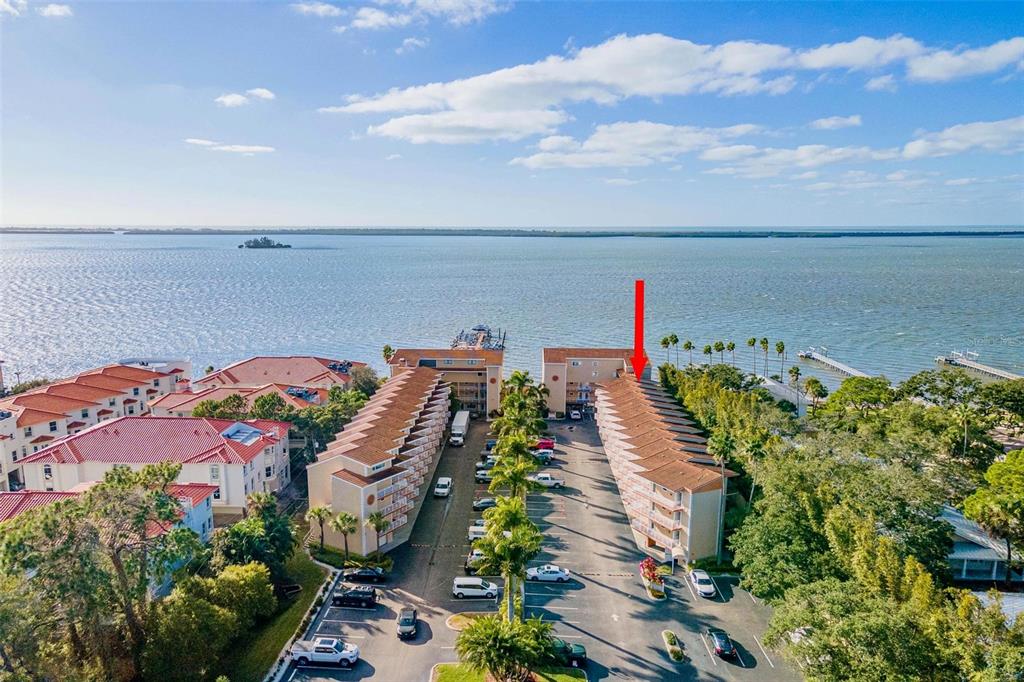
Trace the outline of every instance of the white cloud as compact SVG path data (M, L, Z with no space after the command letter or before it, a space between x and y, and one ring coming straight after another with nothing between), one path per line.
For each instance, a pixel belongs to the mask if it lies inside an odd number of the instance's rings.
M268 100L274 100L276 97L274 93L268 89L264 88L254 88L246 91L248 95L259 99Z
M322 2L300 2L290 5L293 9L301 14L322 17L336 17L343 15L343 10L336 6Z
M405 26L409 24L414 18L411 14L398 13L392 14L374 7L362 7L357 10L354 18L348 26L350 28L369 30L377 30Z
M415 14L442 19L454 25L459 26L481 21L491 15L506 11L510 8L511 4L502 0L377 0L379 4L396 4L408 9Z
M41 16L51 18L61 18L73 16L73 10L69 5L61 4L52 4L52 3L36 9L37 13Z
M553 136L541 141L538 154L513 159L510 163L531 168L560 168L631 167L671 161L681 154L721 147L722 141L760 132L760 127L748 124L722 128L704 128L689 126L676 126L646 121L600 124L591 136L580 143L565 136Z
M848 162L887 160L895 158L900 154L897 149L882 149L878 150L867 147L832 147L824 145L803 145L793 148L759 148L756 152L719 169L713 169L716 173L735 175L750 178L760 178L777 176L784 172L802 169L813 169L832 164Z
M385 158L386 161L391 161L400 160L404 157L400 154L395 153L387 156Z
M963 178L959 178L947 180L944 184L947 186L964 186L976 183L979 179L972 177L965 177Z
M27 10L27 0L0 0L0 14L7 14L11 16L17 17Z
M916 56L908 61L908 76L914 80L925 81L945 81L968 76L991 73L1014 64L1018 70L1024 69L1024 37L1016 37L1008 40L1003 40L986 47L954 51L942 50Z
M890 74L887 74L869 79L864 86L865 90L879 92L879 91L896 92L898 88L894 76Z
M630 186L638 184L643 181L629 179L625 178L607 178L609 179L604 179L604 183L608 185L617 186Z
M429 39L427 38L422 39L413 37L405 38L401 45L395 49L395 53L400 55L407 53L426 47L429 43Z
M798 180L803 180L816 179L819 174L817 171L807 171L802 173L801 173L790 176L791 179Z
M416 144L429 143L454 144L474 143L492 140L515 141L529 136L549 134L559 125L570 118L563 112L547 110L525 110L521 111L446 111L427 114L409 115L391 119L382 124L368 127L367 134L402 139Z
M236 93L228 93L215 98L214 102L223 107L232 108L242 106L249 103L248 98L244 95Z
M916 40L897 34L884 39L879 39L863 36L852 41L825 45L801 52L797 58L799 65L805 69L821 70L837 68L855 70L875 68L919 54L925 50L924 46Z
M858 127L862 125L862 120L860 115L845 116L847 117L835 116L818 119L813 121L809 124L811 128L825 130L833 130L851 127Z
M725 161L732 161L757 153L758 148L752 145L728 145L730 146L714 147L706 150L700 154L700 158L704 160L720 162Z
M1024 116L988 122L978 122L956 125L935 133L927 133L906 144L903 149L903 156L908 159L946 156L977 149L999 153L1013 153L1024 151Z
M819 182L804 186L804 189L812 191L827 191L839 188L840 184L833 182Z
M274 147L259 145L226 144L210 140L199 138L187 138L183 141L188 144L198 146L215 151L221 151L246 155L253 155L261 153L268 153L276 151Z

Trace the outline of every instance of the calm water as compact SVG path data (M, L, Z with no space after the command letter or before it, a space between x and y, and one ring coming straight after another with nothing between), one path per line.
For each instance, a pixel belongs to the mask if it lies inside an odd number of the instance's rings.
M665 356L656 341L672 331L698 345L734 338L742 347L736 362L750 366L744 339L756 335L784 341L792 353L809 345L827 345L834 356L862 370L898 378L933 365L934 356L955 348L979 351L983 362L1024 374L1024 238L662 239L612 238L602 239L465 237L286 236L292 250L238 250L239 236L0 235L0 356L10 377L59 376L133 354L191 356L196 368L222 365L255 354L309 353L368 361L382 369L381 346L446 346L456 331L481 323L509 330L506 367L538 371L543 345L630 345L632 341L632 281L646 279L648 353L658 361Z

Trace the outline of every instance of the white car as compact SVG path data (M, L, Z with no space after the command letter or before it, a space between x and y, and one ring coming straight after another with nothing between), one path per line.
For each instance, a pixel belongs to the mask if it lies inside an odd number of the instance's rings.
M452 478L448 477L440 477L437 481L433 490L434 497L448 497L452 488Z
M530 581L558 582L561 583L566 582L571 579L569 571L556 565L547 564L540 566L527 569L526 574L526 579Z
M541 473L528 476L529 480L543 487L550 488L560 488L564 486L564 480L555 477L548 473Z
M582 420L582 415L581 411L577 410L571 410L568 417L572 420Z
M312 664L335 664L345 667L353 666L359 659L359 650L356 645L344 642L335 638L319 637L313 640L299 640L294 642L289 652L291 656L298 666L304 666Z
M714 582L706 571L699 569L695 569L690 572L690 580L699 595L706 598L714 598L717 593L716 587Z
M486 519L481 518L479 519L475 519L473 520L471 525L473 526L480 527L486 527L487 522Z

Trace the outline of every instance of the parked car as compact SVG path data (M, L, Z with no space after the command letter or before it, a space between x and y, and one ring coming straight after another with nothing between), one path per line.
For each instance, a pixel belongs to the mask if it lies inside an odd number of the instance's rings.
M495 458L489 458L480 462L476 463L475 468L478 471L486 471L492 469L496 465L497 461Z
M554 439L548 438L542 438L532 445L532 449L548 449L553 450L555 447L555 443Z
M556 565L550 564L546 564L541 566L527 569L526 574L526 579L530 581L559 582L559 583L566 582L571 579L569 571Z
M416 637L418 626L418 617L416 608L407 607L400 610L396 622L396 631L399 639L407 639Z
M452 489L452 478L448 477L439 477L433 490L433 497L448 497Z
M345 643L335 638L319 637L312 640L296 640L290 648L289 653L298 666L333 664L348 667L354 665L359 659L359 649L355 644Z
M531 475L527 479L543 487L550 488L559 488L564 487L564 480L555 477L548 473L541 473L537 474Z
M485 441L485 447L486 451L490 451L491 450L495 447L497 443L497 439L490 439Z
M472 526L481 527L486 527L487 523L486 519L481 518L479 519L474 519L470 522Z
M715 654L722 658L728 658L736 656L736 650L728 634L723 630L716 628L708 628L707 634L712 644L712 648Z
M575 668L582 668L587 666L587 653L585 647L580 644L571 644L557 637L552 637L553 650L553 654L557 663L564 666L569 666Z
M481 511L496 506L496 499L492 497L485 497L483 498L478 498L473 501L472 507L474 511Z
M481 578L473 577L457 577L453 579L452 595L458 599L469 598L485 598L492 599L496 597L498 593L498 586L495 584Z
M343 570L342 579L345 582L368 583L380 583L386 581L387 577L387 573L381 567L362 567L360 568L351 568Z
M375 608L377 605L377 593L374 587L367 585L360 585L340 589L332 595L332 606L367 608Z
M695 569L690 572L690 581L699 595L706 598L713 598L717 595L716 585L707 572L699 569Z
M475 472L474 478L477 483L487 483L493 480L493 475L490 469L486 469L484 470L479 470Z
M569 416L570 420L582 420L582 414L580 410L574 410L576 409L570 411Z
M467 541L471 543L486 536L487 532L485 527L481 525L469 525L467 533Z
M470 551L467 557L464 565L464 569L467 575L475 575L477 569L477 565L483 560L484 556L483 552L477 548Z
M549 464L552 460L554 454L552 450L535 450L532 454L536 461L541 464L545 465Z

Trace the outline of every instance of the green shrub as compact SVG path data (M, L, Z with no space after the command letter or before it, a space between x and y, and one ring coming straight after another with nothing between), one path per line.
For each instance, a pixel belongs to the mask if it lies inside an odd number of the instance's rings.
M678 641L676 636L673 632L668 632L666 636L667 643L671 646L676 646Z
M681 649L677 648L670 649L670 656L673 661L679 662L683 660L683 653Z

